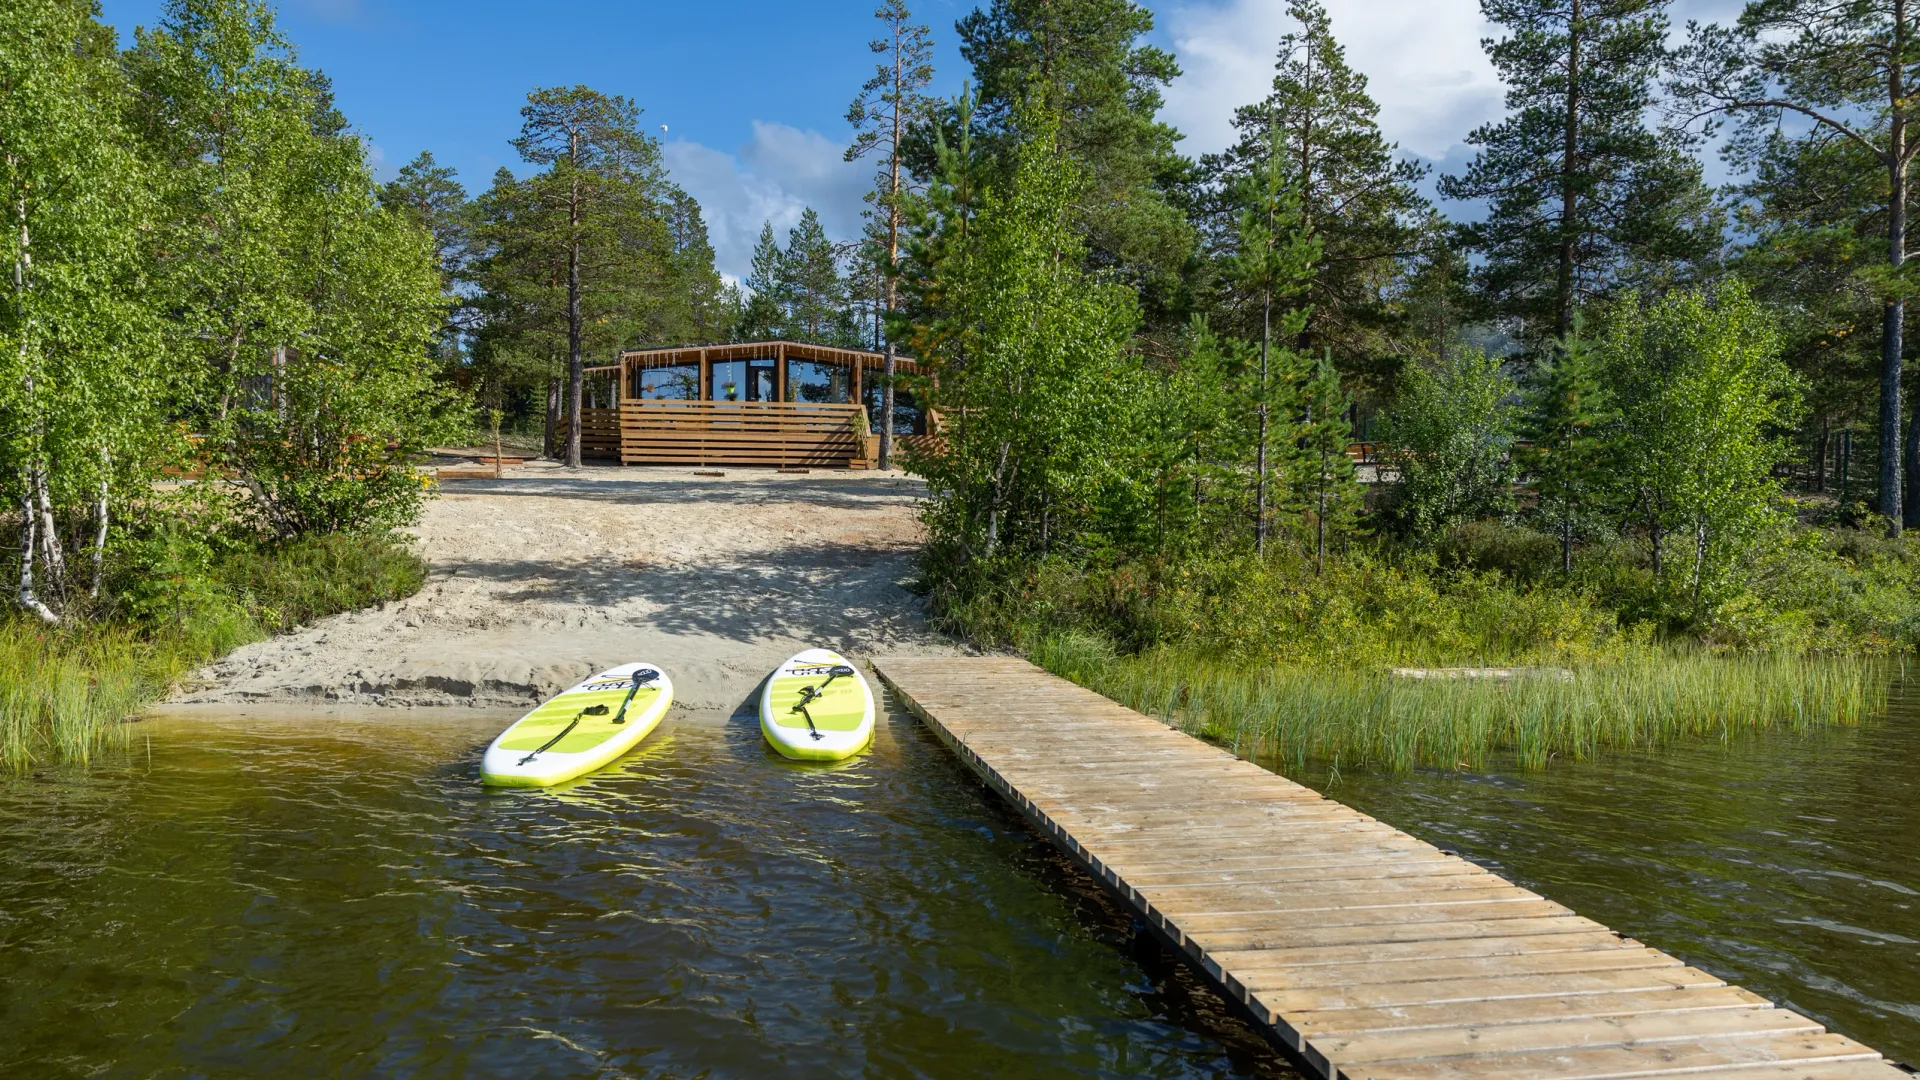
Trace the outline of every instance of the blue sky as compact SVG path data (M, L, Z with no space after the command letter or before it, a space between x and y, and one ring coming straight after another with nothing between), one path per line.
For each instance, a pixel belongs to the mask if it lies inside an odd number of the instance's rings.
M497 167L519 165L507 142L519 127L518 109L532 87L581 83L636 99L648 129L662 140L673 178L703 203L722 272L739 277L764 219L784 230L811 204L837 238L854 235L871 168L839 160L851 133L844 121L845 108L873 67L874 0L709 0L705 3L545 0L538 4L479 0L281 0L279 25L306 63L331 76L341 109L368 140L382 178L425 148L456 169L471 192L484 187ZM1327 0L1335 30L1380 102L1382 127L1408 153L1450 169L1465 161L1465 132L1500 113L1500 87L1478 44L1487 32L1475 0ZM1169 93L1165 116L1186 134L1189 154L1217 149L1227 141L1232 107L1259 98L1270 75L1274 44L1289 27L1284 0L1145 0L1156 16L1156 43L1175 52L1185 72ZM976 0L909 0L917 18L931 26L938 47L936 93L955 94L966 73L951 27ZM103 15L130 42L134 27L157 21L162 0L102 0ZM1732 0L1682 0L1674 16L1722 17L1738 9Z

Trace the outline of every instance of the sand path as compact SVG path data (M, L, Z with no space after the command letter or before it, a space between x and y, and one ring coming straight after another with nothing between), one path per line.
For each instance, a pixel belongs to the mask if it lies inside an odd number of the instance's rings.
M780 660L809 645L831 646L852 656L955 648L924 625L920 600L901 585L913 574L921 483L898 474L729 470L724 477L700 477L683 470L594 467L574 471L538 463L508 470L503 480L448 480L414 531L432 570L425 588L407 600L329 618L294 633L242 648L204 669L169 702L173 705L245 704L524 707L608 666L635 659L661 664L674 678L679 711L727 714L746 707L759 682Z

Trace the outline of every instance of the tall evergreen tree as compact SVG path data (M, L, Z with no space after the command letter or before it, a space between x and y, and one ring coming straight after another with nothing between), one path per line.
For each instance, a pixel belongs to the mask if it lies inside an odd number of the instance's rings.
M1758 0L1747 5L1735 27L1693 25L1674 88L1681 103L1705 115L1734 113L1740 124L1732 144L1736 160L1753 156L1779 140L1784 116L1793 115L1809 123L1804 142L1843 140L1883 174L1874 207L1885 233L1879 272L1863 276L1880 299L1879 442L1879 510L1897 535L1906 524L1920 525L1920 509L1902 505L1902 378L1906 300L1913 287L1905 270L1912 160L1920 145L1912 128L1920 113L1913 91L1920 86L1920 8L1907 0L1858 0L1840 4L1801 0ZM1920 454L1920 426L1906 430L1908 459Z
M1051 130L1059 151L1082 164L1088 186L1075 209L1091 268L1113 270L1140 289L1150 321L1184 324L1184 275L1196 241L1179 194L1192 179L1192 163L1177 152L1178 131L1158 118L1164 87L1181 73L1172 55L1143 41L1154 27L1151 11L1133 0L995 0L956 23L962 55L973 66L978 92L978 123L987 149L997 158L1001 178L1010 178L1016 150L1031 133L1018 130L1023 103L1033 85L1041 86L1047 112L1061 119Z
M841 318L847 306L846 286L840 275L838 253L826 235L816 212L809 206L789 233L787 245L780 262L776 290L785 307L783 322L790 334L803 340L824 343L838 341Z
M431 152L423 151L379 191L382 205L403 216L432 237L448 308L448 319L436 339L436 350L442 363L456 362L460 355L459 334L470 326L472 312L459 287L471 258L472 206L453 168L439 165Z
M1296 177L1277 148L1266 156L1265 168L1240 180L1235 202L1242 207L1234 249L1227 262L1227 276L1235 285L1248 322L1259 329L1257 378L1250 393L1256 412L1254 532L1256 551L1264 554L1271 522L1269 481L1276 404L1285 409L1290 400L1274 401L1275 387L1291 387L1305 360L1287 344L1297 339L1311 315L1310 307L1289 303L1306 291L1321 253L1321 243L1304 225Z
M857 132L844 157L850 162L879 149L882 155L875 188L866 196L880 225L880 234L869 238L873 244L884 243L884 310L890 316L898 306L896 271L901 252L901 233L907 219L907 201L913 189L905 167L906 141L913 124L929 119L934 103L923 91L933 78L933 42L927 26L912 24L910 12L903 0L885 0L874 16L884 25L887 36L870 41L870 51L885 57L848 110L847 119ZM878 465L883 469L891 468L894 420L896 349L890 339L886 346Z
M1533 340L1564 339L1571 331L1574 313L1584 302L1607 294L1634 265L1685 262L1713 249L1718 237L1700 181L1698 164L1674 138L1649 129L1645 119L1653 100L1654 79L1666 58L1666 0L1481 0L1484 17L1508 29L1507 37L1483 43L1507 85L1508 118L1481 126L1467 137L1479 152L1463 173L1441 179L1440 192L1451 199L1487 199L1486 218L1463 227L1465 240L1485 257L1476 276L1490 315L1517 320Z
M1602 511L1607 490L1611 402L1598 351L1578 335L1578 321L1575 334L1560 343L1551 356L1533 367L1522 382L1518 434L1530 444L1515 451L1516 462L1538 496L1537 514L1560 539L1563 574L1571 574L1574 544Z
M744 282L748 295L734 333L735 340L764 340L787 336L784 295L785 254L779 246L770 221L764 223L752 257L749 273Z
M1352 431L1347 417L1352 401L1342 386L1340 375L1327 352L1323 352L1296 393L1300 429L1293 442L1292 486L1298 506L1313 529L1316 572L1324 568L1330 534L1348 531L1359 508L1360 490L1356 483L1354 463L1347 453Z
M1271 154L1279 153L1298 199L1301 229L1321 246L1306 295L1312 310L1294 343L1307 356L1330 349L1343 369L1353 371L1382 356L1408 350L1396 308L1396 283L1413 267L1425 240L1420 227L1428 211L1416 188L1425 168L1397 156L1397 148L1382 137L1377 126L1378 107L1368 94L1366 77L1349 67L1324 6L1316 0L1295 0L1287 9L1301 28L1281 38L1271 92L1264 100L1235 109L1236 145L1204 163L1226 194L1237 179L1264 171ZM1215 241L1231 243L1233 220L1231 201L1227 205Z
M522 110L523 126L513 144L524 160L544 170L526 182L532 201L531 230L517 238L519 243L546 251L564 262L564 317L567 347L565 407L568 419L562 456L569 467L580 466L581 411L584 404L584 368L590 327L606 327L613 339L599 343L601 348L620 344L618 319L631 316L638 291L635 276L649 269L633 255L635 247L659 249L657 241L640 239L635 233L659 234L665 229L658 212L664 179L657 142L638 129L640 109L628 98L577 86L534 90Z

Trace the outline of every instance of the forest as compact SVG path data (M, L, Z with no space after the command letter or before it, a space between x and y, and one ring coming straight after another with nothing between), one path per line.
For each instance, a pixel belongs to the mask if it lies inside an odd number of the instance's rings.
M60 745L80 754L99 716L124 714L195 663L260 634L417 589L425 568L396 535L432 493L413 465L426 447L501 430L577 467L584 370L624 348L784 337L912 356L929 374L893 380L939 417L939 449L894 455L890 392L872 419L886 458L927 482L921 589L940 624L1171 716L1209 679L1245 700L1214 726L1312 709L1315 693L1364 698L1392 666L1515 665L1618 674L1680 726L1858 713L1868 658L1904 656L1920 638L1920 589L1906 528L1920 524L1920 411L1904 378L1906 213L1920 16L1888 0L1842 6L1757 0L1732 24L1674 26L1661 0L1481 0L1505 114L1465 135L1472 161L1439 177L1382 136L1376 105L1320 2L1293 0L1266 96L1231 108L1236 142L1195 157L1160 114L1179 59L1151 43L1152 13L1130 0L992 0L951 27L969 69L958 97L933 97L934 33L899 0L880 5L871 78L850 72L847 158L874 168L862 235L833 239L810 209L782 237L768 221L743 282L722 279L697 201L674 182L634 100L579 85L531 89L512 146L522 162L472 192L428 150L379 183L362 137L255 0L176 0L125 49L88 0L18 0L0 18L0 164L9 301L0 308L0 463L18 567L15 613L0 631L0 745L17 765ZM1461 689L1489 731L1545 704ZM1363 740L1313 750L1412 761L1470 753L1441 738L1399 756ZM1646 737L1596 724L1542 742L1542 754Z

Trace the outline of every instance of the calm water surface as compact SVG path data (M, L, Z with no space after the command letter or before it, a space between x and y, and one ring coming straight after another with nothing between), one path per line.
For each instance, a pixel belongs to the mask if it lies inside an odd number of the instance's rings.
M790 766L764 749L753 721L670 721L616 771L553 793L486 793L475 782L479 751L501 724L401 718L369 722L159 721L142 726L130 753L93 768L0 783L0 1076L565 1076L1186 1077L1290 1075L1269 1049L960 769L915 723L898 717L883 725L875 752L842 767Z
M1857 728L1757 735L1726 743L1701 742L1649 755L1617 755L1596 763L1557 764L1545 773L1449 774L1431 770L1395 776L1348 771L1331 782L1324 769L1299 778L1337 799L1474 860L1616 929L1807 1014L1908 1064L1920 1065L1920 685L1899 692L1889 717Z

